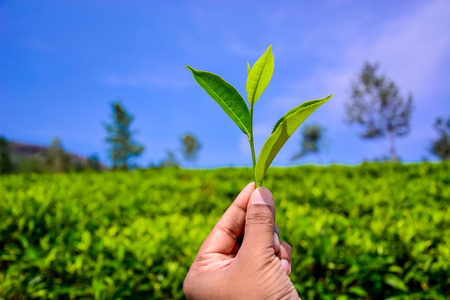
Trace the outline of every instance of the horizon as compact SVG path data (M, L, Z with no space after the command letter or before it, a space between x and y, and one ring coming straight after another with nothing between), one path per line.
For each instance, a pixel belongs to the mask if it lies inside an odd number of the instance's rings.
M272 165L271 163L270 169L277 168L292 168L308 166L319 167L341 166L354 167L369 163L399 163L403 165L408 165L424 163L441 163L442 161L438 159L434 160L423 160L425 159L414 161L403 161L401 160L397 162L392 161L387 158L385 160L381 159L371 160L363 160L359 162L353 163L330 162L326 163L319 163L314 161L308 162L295 162L287 164L278 164ZM252 170L252 165L233 165L221 164L202 167L202 166L192 166L180 164L172 167L188 170L209 170L225 168L234 168L247 169ZM153 165L143 166L137 165L129 169L129 171L138 170L142 170L154 168L157 169L161 167L157 165ZM7 140L8 142L13 143L29 146L36 146L42 148L48 148L48 145L30 144ZM65 151L70 155L84 159L89 159L89 157L83 156L76 153ZM104 167L110 168L111 166L107 164L104 164L100 161ZM121 171L120 169L115 171Z

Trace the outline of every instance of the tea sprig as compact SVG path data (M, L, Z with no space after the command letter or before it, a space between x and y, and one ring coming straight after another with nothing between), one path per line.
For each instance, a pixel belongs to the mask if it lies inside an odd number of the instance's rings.
M186 66L192 73L196 81L222 108L225 112L247 136L249 140L252 156L254 179L257 187L262 186L264 176L275 157L289 138L295 131L315 110L332 97L332 95L322 99L314 100L305 102L287 112L275 125L273 131L264 144L257 160L255 156L253 129L253 107L269 84L274 70L274 58L269 45L265 53L256 61L252 68L247 61L248 74L246 86L247 96L250 107L249 109L243 98L235 88L217 75L209 72L196 70L188 66Z

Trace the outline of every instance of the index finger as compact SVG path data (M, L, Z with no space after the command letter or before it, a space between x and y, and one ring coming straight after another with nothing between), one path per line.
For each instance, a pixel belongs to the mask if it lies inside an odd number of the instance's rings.
M247 205L251 195L255 188L254 181L245 187L230 206L214 227L200 248L199 252L204 253L217 253L228 254L232 251L238 237L244 227Z

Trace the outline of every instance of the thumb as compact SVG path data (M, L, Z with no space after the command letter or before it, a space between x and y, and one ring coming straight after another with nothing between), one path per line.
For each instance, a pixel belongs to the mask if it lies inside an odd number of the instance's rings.
M272 194L267 188L260 187L253 191L250 201L248 202L245 226L245 232L242 246L245 248L255 250L262 250L273 249L274 239L275 206Z

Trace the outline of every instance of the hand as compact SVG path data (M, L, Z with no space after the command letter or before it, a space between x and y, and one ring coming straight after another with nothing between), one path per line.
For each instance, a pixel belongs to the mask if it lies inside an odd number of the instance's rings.
M278 229L274 223L275 215L275 209L273 197L269 190L261 187L255 190L254 183L250 183L241 192L212 230L202 245L185 279L183 288L187 299L247 299L300 299L289 277L291 266L291 248L287 243L279 241Z

